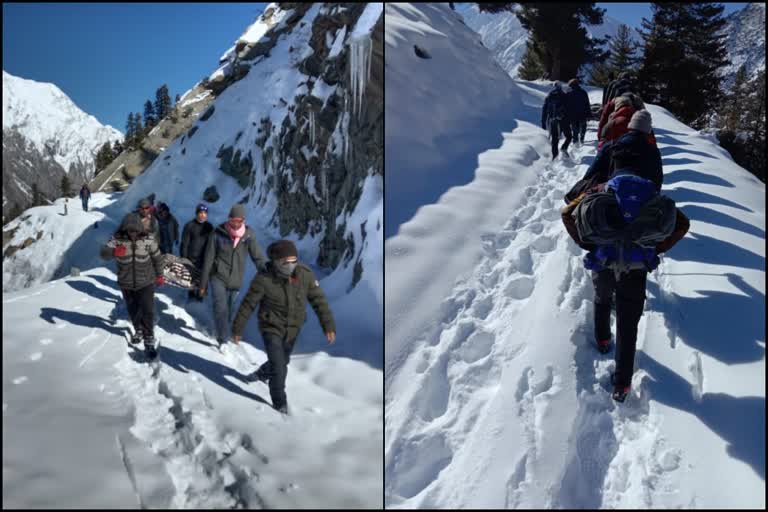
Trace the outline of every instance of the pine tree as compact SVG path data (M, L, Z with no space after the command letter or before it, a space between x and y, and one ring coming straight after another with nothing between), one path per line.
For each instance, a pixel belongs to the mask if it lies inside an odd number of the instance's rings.
M146 127L152 127L157 124L157 120L155 115L155 111L153 103L149 100L147 100L144 105L144 123Z
M721 16L724 8L721 4L695 3L652 3L652 20L643 19L640 34L643 38L645 51L639 73L640 81L640 91L645 100L666 107L684 122L698 128L703 126L709 116L721 103L722 93L720 89L721 79L717 71L727 63L724 27L727 21Z
M521 64L518 70L518 78L525 80L536 80L544 77L544 69L540 60L534 49L535 44L530 37L529 37Z
M597 7L592 2L574 3L557 3L544 2L523 4L515 13L524 29L528 30L535 43L533 48L542 64L545 77L554 80L570 79L577 76L582 65L604 58L608 54L601 49L601 45L605 43L605 39L589 39L584 24L601 24L605 10Z
M515 3L477 3L480 12L497 13L506 11L510 12L513 10Z
M729 94L724 98L722 107L719 113L720 127L729 131L734 132L741 126L741 122L744 112L744 102L747 98L748 92L745 88L747 81L746 66L742 65L737 72L733 86Z
M639 44L632 39L630 29L626 24L621 24L618 29L615 37L611 38L609 47L610 57L608 66L617 76L623 72L632 71L636 71L640 60L636 53L639 48Z
M180 100L180 94L177 93L175 97L174 104L174 105L178 105L178 104Z
M155 111L156 118L158 122L166 117L170 113L171 102L169 94L167 85L163 84L156 92Z
M610 76L611 71L607 63L603 62L597 62L592 66L588 80L589 85L606 88L611 81Z
M128 116L128 120L126 124L126 133L125 142L127 146L132 146L134 142L135 134L135 120L132 111Z
M69 176L65 173L62 177L60 186L61 190L61 195L67 197L72 195L71 187L71 182Z
M114 153L115 158L121 154L123 150L123 145L119 140L115 140L112 149L113 155Z
M135 144L137 145L141 143L146 135L144 131L144 125L143 127L140 114L137 112L134 117L135 125Z
M753 81L748 84L747 88L753 92L748 98L746 107L747 111L745 118L744 128L749 132L746 167L765 183L766 176L766 157L765 153L766 141L766 95L765 70L763 69Z

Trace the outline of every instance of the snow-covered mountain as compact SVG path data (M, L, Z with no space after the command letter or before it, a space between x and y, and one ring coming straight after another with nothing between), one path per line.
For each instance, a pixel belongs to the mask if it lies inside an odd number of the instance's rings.
M4 506L200 508L381 508L383 471L382 384L383 322L383 4L332 4L284 3L269 5L225 54L207 81L198 84L179 101L177 122L170 115L140 150L104 172L123 174L120 165L133 167L126 192L94 192L89 213L61 199L50 206L31 208L4 228L3 321ZM165 286L156 289L156 328L162 363L157 377L132 358L125 341L127 315L112 264L98 258L98 247L109 238L126 212L150 194L168 205L181 224L193 218L195 204L206 200L212 224L224 222L233 203L245 203L247 224L253 228L263 249L279 237L295 240L301 260L314 267L338 325L336 342L329 346L311 308L290 363L286 388L292 416L284 418L271 408L265 384L246 382L245 376L266 360L255 316L246 327L241 350L214 351L212 304L186 303L186 291ZM256 271L248 262L238 305ZM176 138L171 137L186 114L192 121ZM78 277L69 277L73 266L80 270Z
M729 15L727 19L728 23L725 30L727 37L727 45L730 64L721 71L724 78L723 88L727 89L733 82L736 74L741 65L745 64L748 78L753 79L759 71L765 69L765 38L766 22L765 15L766 3L751 3L742 9Z
M482 509L509 508L540 509L765 508L765 185L734 162L713 137L696 132L656 105L648 105L664 164L664 189L691 220L690 233L665 255L662 265L648 277L647 300L640 324L632 393L623 404L614 403L606 389L615 354L601 355L594 349L592 281L581 260L585 254L568 236L559 217L564 195L595 157L595 124L590 122L585 146L571 149L571 158L552 161L546 134L539 125L542 102L550 87L547 83L513 80L492 65L490 55L469 42L475 36L445 4L386 4L387 126L399 129L398 139L387 138L387 208L391 183L424 177L432 182L429 191L397 187L398 199L411 207L385 242L385 504L386 508ZM422 140L433 144L431 161L389 160L390 155L421 153ZM484 144L464 145L464 138L480 126L497 127ZM601 98L601 89L587 88L593 103ZM415 46L432 59L418 59ZM456 97L455 108L443 113Z
M510 12L492 13L481 13L476 3L464 3L457 6L457 10L462 16L465 24L470 28L480 34L483 43L490 51L504 70L508 72L512 77L517 77L517 73L525 51L528 33L521 25L515 14ZM621 22L605 14L602 25L587 25L587 34L593 38L602 38L607 35L614 36L617 32ZM637 34L632 30L633 39L639 40Z
M24 207L30 198L31 183L36 182L42 191L56 197L62 174L68 173L73 180L73 184L89 180L93 177L95 154L104 142L123 139L122 133L111 126L102 125L95 117L84 112L64 93L55 85L16 77L3 70L3 213L10 203L17 202Z

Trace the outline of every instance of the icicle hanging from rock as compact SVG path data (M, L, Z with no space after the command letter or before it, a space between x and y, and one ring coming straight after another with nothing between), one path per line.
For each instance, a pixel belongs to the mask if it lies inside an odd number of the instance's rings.
M362 109L362 101L365 89L370 75L370 71L372 48L372 43L370 33L366 33L350 39L350 86L351 86L353 114L359 115Z

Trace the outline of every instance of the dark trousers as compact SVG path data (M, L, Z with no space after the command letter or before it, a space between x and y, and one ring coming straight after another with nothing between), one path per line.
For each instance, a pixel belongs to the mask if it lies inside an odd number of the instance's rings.
M88 210L88 203L89 199L87 198L81 198L83 210L87 212Z
M616 296L616 307L617 329L615 358L616 364L615 383L620 386L629 386L632 378L637 336L638 324L643 312L646 293L646 284L647 274L646 270L633 270L623 274L617 283L613 270L604 270L599 272L592 271L592 278L595 290L595 298L594 317L595 333L598 340L606 340L611 338L610 327L610 314L614 291Z
M213 297L213 304L216 329L216 336L219 343L225 343L229 338L231 325L233 316L235 312L234 307L237 296L240 289L228 289L222 281L215 276L210 279L210 287Z
M553 157L558 156L558 145L561 132L565 136L565 140L561 148L562 150L566 150L571 142L572 136L570 122L566 120L552 120L550 123L550 135Z
M127 308L130 319L136 332L142 332L145 338L154 336L153 332L154 322L154 283L138 290L131 290L121 289Z
M295 338L292 340L286 340L272 333L266 332L262 332L262 337L264 341L265 349L268 359L258 370L260 374L268 378L271 398L274 407L279 408L287 403L287 399L285 391L285 383L287 375L287 367L290 361L290 356L295 344Z
M571 121L571 129L573 133L573 140L583 144L585 136L587 124L587 119L582 119L580 120L575 120Z

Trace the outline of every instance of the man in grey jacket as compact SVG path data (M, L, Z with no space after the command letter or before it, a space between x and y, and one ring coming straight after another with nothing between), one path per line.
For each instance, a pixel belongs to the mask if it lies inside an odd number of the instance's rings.
M243 283L247 252L260 273L264 270L267 261L257 241L254 231L245 224L245 206L237 203L231 209L228 221L219 225L211 234L207 243L201 276L199 296L204 296L209 285L212 291L217 340L220 346L229 339L235 300Z

